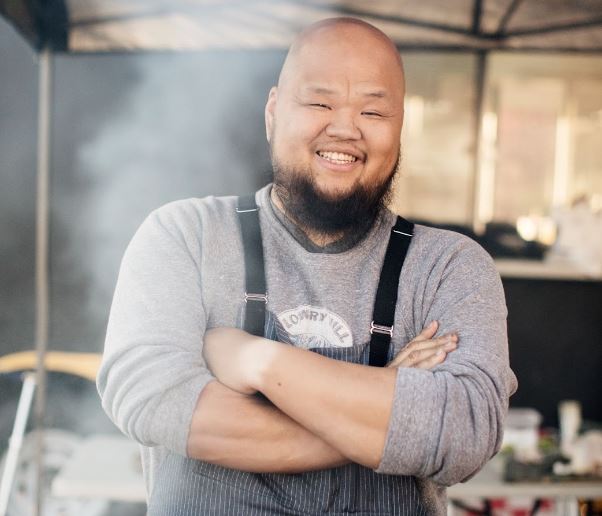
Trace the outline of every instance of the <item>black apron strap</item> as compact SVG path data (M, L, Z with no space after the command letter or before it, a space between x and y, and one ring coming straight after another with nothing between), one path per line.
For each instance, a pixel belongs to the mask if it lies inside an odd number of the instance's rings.
M382 268L373 311L373 318L370 329L371 339L370 344L369 365L381 367L386 366L390 343L393 333L393 327L398 293L400 273L413 235L414 224L398 216L395 226L392 229Z
M263 248L258 212L259 208L256 204L254 194L249 196L239 197L236 209L241 228L244 252L246 286L244 299L246 304L245 311L244 330L251 334L258 336L264 336L265 316L267 301L267 292L265 274Z

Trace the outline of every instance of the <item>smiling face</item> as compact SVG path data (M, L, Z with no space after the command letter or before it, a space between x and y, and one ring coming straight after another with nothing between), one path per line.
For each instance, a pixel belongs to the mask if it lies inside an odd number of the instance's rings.
M302 36L293 46L284 65L278 87L271 89L266 108L266 126L275 170L289 170L307 176L319 194L331 200L342 199L359 189L371 192L387 182L396 168L399 155L403 110L404 83L401 63L396 49L386 36L367 24L339 20L319 23Z

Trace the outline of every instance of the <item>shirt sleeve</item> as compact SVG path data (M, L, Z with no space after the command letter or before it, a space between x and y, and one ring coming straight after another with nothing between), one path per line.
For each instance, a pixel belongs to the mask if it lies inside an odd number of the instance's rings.
M431 370L398 368L393 406L382 459L376 471L380 473L426 477L441 485L447 486L466 480L476 473L500 448L510 395L516 391L517 381L509 366L506 321L507 312L502 284L492 259L479 245L467 239L462 239L460 244L446 258L431 281L433 294L425 296L423 325L433 320L440 321L439 334L456 330L459 336L459 347L447 356L444 362Z
M97 385L105 411L122 432L146 446L161 445L181 455L186 455L186 445L192 416L199 394L207 383L213 379L202 358L202 341L206 326L206 318L202 299L200 265L200 222L183 223L181 219L185 208L175 202L152 213L139 228L126 250L121 266L109 318L103 358L97 378Z

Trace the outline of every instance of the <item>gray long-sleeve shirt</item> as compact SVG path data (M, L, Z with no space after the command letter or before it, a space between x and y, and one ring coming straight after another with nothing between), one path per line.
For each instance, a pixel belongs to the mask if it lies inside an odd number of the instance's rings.
M152 492L155 474L169 453L184 455L192 414L199 394L212 377L201 357L203 335L209 327L239 326L243 306L244 274L242 243L232 197L175 201L153 212L140 227L125 253L113 302L98 385L105 410L121 430L141 443L147 489ZM432 370L398 368L393 407L382 459L376 473L417 477L424 505L437 514L445 510L445 487L474 475L499 448L509 396L516 390L516 379L509 367L506 331L506 310L501 282L490 257L473 241L455 233L417 226L401 275L390 358L396 354L432 320L440 321L439 334L455 330L460 336L459 348ZM278 339L336 358L367 363L370 322L379 275L394 215L385 210L365 237L351 249L336 253L311 253L296 240L269 208L260 210L269 297L268 321ZM268 208L269 186L257 192L258 206Z

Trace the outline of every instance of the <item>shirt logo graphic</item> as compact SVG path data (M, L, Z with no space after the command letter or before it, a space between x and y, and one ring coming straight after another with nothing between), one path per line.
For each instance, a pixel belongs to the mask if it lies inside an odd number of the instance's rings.
M335 347L352 347L353 341L351 330L348 324L339 316L333 312L323 308L307 305L302 305L293 309L284 311L276 315L280 325L287 333L292 344L305 349Z

